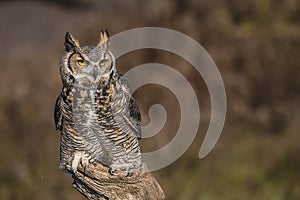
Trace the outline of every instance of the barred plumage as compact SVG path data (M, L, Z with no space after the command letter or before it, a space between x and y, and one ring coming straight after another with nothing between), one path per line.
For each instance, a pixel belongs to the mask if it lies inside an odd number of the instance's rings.
M141 155L138 140L141 136L140 115L138 108L130 93L127 82L121 74L116 71L115 62L114 58L108 47L108 41L109 37L106 31L101 31L100 38L100 43L95 47L80 47L78 42L67 32L65 43L66 51L63 56L60 65L60 71L63 84L63 88L61 93L57 99L55 109L55 118L56 128L61 131L60 166L64 170L66 163L71 163L75 172L79 163L85 167L91 162L100 162L110 168L111 173L117 170L130 172L134 170L139 170L141 163Z

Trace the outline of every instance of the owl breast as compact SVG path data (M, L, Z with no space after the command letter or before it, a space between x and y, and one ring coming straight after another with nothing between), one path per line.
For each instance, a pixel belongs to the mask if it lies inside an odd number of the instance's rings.
M112 155L114 154L108 153L115 148L114 147L113 142L108 140L106 133L111 123L108 116L104 116L104 106L100 106L99 101L100 103L101 90L86 89L78 88L74 88L73 91L72 112L74 127L79 136L81 136L84 143L84 149L87 153L91 155L94 160L99 161L108 166L109 166L112 161ZM102 96L102 101L104 98Z
M108 166L115 162L126 163L135 162L140 160L140 151L138 146L137 139L134 135L130 134L131 130L126 122L123 118L123 113L130 113L127 109L126 102L122 92L117 92L118 90L114 88L113 83L110 86L102 88L94 89L72 88L72 94L73 100L71 105L72 109L72 119L74 128L78 136L82 137L83 144L75 146L81 147L91 155L93 159L102 163ZM129 146L135 147L129 150Z

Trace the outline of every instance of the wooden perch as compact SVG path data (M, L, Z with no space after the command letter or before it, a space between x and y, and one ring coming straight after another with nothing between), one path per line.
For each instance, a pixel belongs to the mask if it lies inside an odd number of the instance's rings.
M72 172L70 164L66 166L68 171L73 174L73 180L74 178L73 187L75 188L89 200L120 200L161 200L165 199L164 193L162 189L156 180L148 170L145 163L143 165L143 169L141 173L133 173L127 176L121 175L110 175L108 167L104 166L100 163L90 163L85 172L80 164L76 173Z

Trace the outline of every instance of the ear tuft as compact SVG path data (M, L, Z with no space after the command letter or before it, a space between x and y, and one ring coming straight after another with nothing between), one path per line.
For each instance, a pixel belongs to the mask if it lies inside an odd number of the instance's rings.
M65 39L65 50L68 51L75 51L79 49L80 47L79 42L68 32L66 32Z
M101 30L100 35L100 43L98 43L102 46L103 44L106 48L109 42L109 35L107 30Z

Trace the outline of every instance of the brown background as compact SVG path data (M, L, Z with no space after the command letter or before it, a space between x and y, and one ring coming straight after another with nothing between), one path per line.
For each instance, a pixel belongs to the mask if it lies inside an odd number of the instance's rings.
M0 172L0 200L15 199L63 199L67 200L84 199L71 185L72 181L70 175L66 175L58 168L59 152L59 133L54 130L53 113L55 100L61 89L58 65L63 46L64 34L69 30L84 45L98 43L99 29L108 29L111 35L133 28L148 26L164 27L176 30L188 35L199 42L209 53L218 66L225 84L228 101L228 109L225 127L218 143L209 156L201 160L196 157L208 125L210 114L210 105L209 94L201 76L197 75L186 61L172 54L157 50L142 50L130 53L117 60L118 68L123 73L136 65L151 62L159 62L173 67L185 75L198 93L202 116L199 130L196 140L184 155L170 166L153 173L164 189L168 199L201 199L205 200L224 199L255 199L259 200L272 199L300 199L300 147L299 143L300 53L300 3L296 0L279 1L275 0L213 0L209 1L187 0L151 0L139 1L135 0L87 1L43 1L0 1ZM156 149L167 144L176 132L180 118L178 103L171 92L165 88L155 85L148 85L138 90L134 95L143 113L143 124L150 122L147 114L149 106L156 102L165 105L168 115L167 124L157 136L141 141L143 152Z

